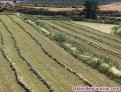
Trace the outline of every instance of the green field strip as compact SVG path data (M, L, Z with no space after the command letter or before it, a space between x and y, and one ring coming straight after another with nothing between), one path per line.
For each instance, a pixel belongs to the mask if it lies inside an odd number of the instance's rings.
M32 30L36 30L34 28L30 27L25 23L24 23L20 20L16 18L13 16L11 16L15 21L21 24L24 28L27 27L26 29L29 29L29 32L39 41L40 41L41 44L43 44L44 48L55 57L62 62L73 69L74 70L80 74L85 78L87 79L96 85L103 86L101 85L111 86L115 86L113 85L119 86L119 84L113 81L104 75L99 73L99 72L93 69L79 61L74 58L66 52L61 48L51 41L45 37L40 34L38 34L38 32ZM102 76L101 78L98 76ZM101 79L104 78L103 80ZM48 47L49 45L49 49ZM60 57L61 56L63 57ZM100 75L97 75L98 74Z
M26 33L21 29L20 30L19 34L23 37L25 37L27 41L28 42L24 41L20 41L20 38L22 37L19 38L15 37L17 33L15 32L13 32L14 36L16 39L20 48L22 48L21 50L24 55L27 59L28 60L30 61L33 66L35 66L36 70L38 70L38 72L40 72L45 79L52 84L57 92L72 92L71 86L72 87L74 85L78 85L87 86L82 82L84 81L80 81L77 77L76 79L76 76L68 72L68 71L58 64L45 54L38 44ZM25 43L26 43L26 45L21 45ZM17 25L16 26L17 28ZM51 72L52 71L54 72Z
M70 28L70 30L75 30L75 32L80 33L86 35L90 37L92 37L97 40L101 42L116 48L121 50L121 41L116 40L118 39L113 40L113 38L112 40L113 36L110 38L103 36L99 34L97 34L93 32L92 31L92 30L84 28L81 28L81 24L80 26L75 26L71 23L62 21L63 22L58 21L57 20L56 25L57 23L63 26L67 27L67 29Z
M34 91L35 92L41 92L45 91L43 92L48 92L48 90L39 80L33 73L34 72L30 71L30 69L27 65L20 57L18 54L18 53L14 45L13 39L12 41L10 34L6 31L8 30L3 30L5 31L1 31L3 35L5 43L6 48L5 46L5 50L8 54L6 55L12 60L16 67L19 71L19 75L21 75L22 81L25 86L28 90L28 91L32 90L32 92ZM9 27L8 27L10 31L11 29L10 25ZM7 18L3 16L3 20L5 18ZM2 25L4 29L6 28Z
M11 69L10 65L3 56L2 52L0 50L0 68L1 66L0 71L0 92L25 92L25 90L17 83L14 71ZM2 43L0 43L1 44L0 48L1 50Z

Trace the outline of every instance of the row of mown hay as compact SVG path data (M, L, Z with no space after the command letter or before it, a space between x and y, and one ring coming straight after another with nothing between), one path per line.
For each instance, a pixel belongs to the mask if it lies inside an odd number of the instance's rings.
M12 40L13 39L15 47L21 59L26 62L30 69L37 77L49 90L49 92L55 92L55 91L51 84L42 77L40 73L37 72L37 71L25 57L21 54L20 49L17 43L15 38L13 36L11 32L12 31L9 31L8 27L7 29L8 31L11 35Z
M11 60L7 55L7 52L5 52L5 47L3 37L1 33L0 33L2 41L3 48L2 46L1 50L2 52L4 57L9 63L12 70L14 71L16 78L17 83L21 85L26 91L27 92L32 92L30 88L28 87L27 86L22 79L21 74L20 76L20 72L15 65L16 64L12 61Z
M23 56L17 43L15 38L14 38L12 34L8 29L9 33L10 33L15 45L15 49L16 48L19 55L22 60L23 58L23 61L25 61L29 67L31 71L35 74L40 81L48 88L49 92L55 92L55 90L51 84L43 78L39 72L37 72L37 71L27 59ZM12 21L14 22L13 19Z

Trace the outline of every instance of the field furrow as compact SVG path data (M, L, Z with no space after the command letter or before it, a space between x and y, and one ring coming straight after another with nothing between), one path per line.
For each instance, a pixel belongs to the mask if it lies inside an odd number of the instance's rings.
M13 40L9 32L7 31L12 29L10 27L9 25L8 27L3 23L5 22L0 22L2 23L1 25L4 30L5 31L1 31L2 35L3 33L4 45L4 49L3 49L5 56L7 52L7 56L6 57L11 61L9 62L13 65L13 69L15 70L17 78L18 83L22 86L23 86L24 90L25 88L27 92L33 91L31 92L37 92L41 91L48 92L48 90L37 78L30 69L27 65L20 57L18 53L16 48L15 47L14 41Z
M28 61L30 61L30 62L33 66L34 67L36 68L37 72L38 72L49 82L50 82L55 89L55 91L60 92L71 92L72 90L72 86L74 85L78 85L85 86L86 84L82 82L84 81L79 80L76 76L69 72L61 66L46 54L44 52L42 49L32 37L26 33L25 32L20 26L15 23L13 23L12 22L11 26L15 28L13 29L17 29L11 31L16 40L18 45L21 50L21 52ZM25 38L25 40L21 41L20 37L21 38ZM11 18L6 18L11 21L13 21L9 19ZM12 24L16 25L14 26L16 27L12 26ZM19 38L17 35L19 32ZM70 76L72 77L69 77Z
M96 85L100 86L104 85L108 86L112 86L114 85L119 86L119 84L111 80L104 75L100 74L99 72L94 69L93 69L81 62L74 58L66 52L61 48L59 47L54 43L42 35L37 33L39 32L35 31L32 30L36 30L35 29L29 26L25 23L16 17L15 16L11 16L13 19L14 20L22 25L26 30L27 31L32 35L42 44L44 49L46 49L46 51L47 51L52 55L58 59L60 61L71 68L75 71L81 75L85 78L87 79L95 85L98 86ZM98 72L98 76L97 74ZM101 76L103 77L100 77Z

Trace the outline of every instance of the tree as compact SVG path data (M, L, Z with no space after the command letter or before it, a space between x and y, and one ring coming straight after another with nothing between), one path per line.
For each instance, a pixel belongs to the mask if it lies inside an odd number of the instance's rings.
M14 0L13 1L13 3L16 3L18 1Z
M99 13L100 9L98 8L99 2L95 1L85 1L84 6L85 8L83 10L85 18L92 19L97 19L97 14Z

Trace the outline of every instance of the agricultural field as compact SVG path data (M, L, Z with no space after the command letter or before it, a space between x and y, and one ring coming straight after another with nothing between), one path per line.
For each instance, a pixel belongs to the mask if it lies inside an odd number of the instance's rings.
M81 25L74 22L69 21L47 20L42 20L40 19L34 20L33 17L29 18L28 16L28 20L24 20L24 17L19 17L15 15L0 15L0 56L1 60L0 65L1 66L0 73L0 92L73 92L72 86L91 86L89 87L96 86L121 87L121 61L120 63L121 55L121 42L120 38L116 37L116 36L101 32L92 28Z
M112 32L112 28L116 26L117 26L119 25L108 24L96 23L82 22L77 21L79 22L71 21L77 24L79 24L85 26L90 27L94 29L98 30L105 33L111 34Z

